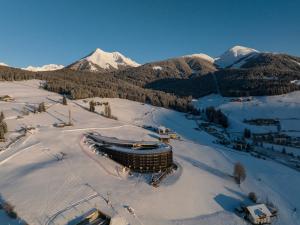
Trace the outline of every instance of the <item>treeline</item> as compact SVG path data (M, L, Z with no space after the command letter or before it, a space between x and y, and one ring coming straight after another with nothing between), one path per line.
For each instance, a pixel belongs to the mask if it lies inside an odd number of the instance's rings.
M290 82L293 80L300 80L300 72L294 71L283 71L259 68L260 69L255 69L228 69L216 72L215 75L222 95L230 97L253 96L278 95L289 93L295 91L300 90L300 86Z
M175 95L159 91L143 88L130 83L124 80L117 78L111 74L97 74L93 73L76 71L65 69L56 71L40 72L32 72L23 70L0 66L0 80L5 81L36 79L45 80L44 88L49 91L55 92L69 97L73 99L80 99L93 97L112 98L118 98L127 99L144 103L147 103L156 106L168 108L184 112L190 111L193 107L190 103L192 99L191 97L186 97L182 98Z
M169 79L164 79L155 81L145 85L145 87L150 89L159 90L166 92L175 94L181 96L193 96L193 98L197 98L217 92L216 84L211 74L206 74L208 75L205 75L188 79L175 79L177 78Z
M225 128L227 128L229 124L228 123L228 119L226 115L219 109L217 110L213 107L209 107L205 109L205 114L208 121L209 122L215 123L220 125Z
M180 111L186 112L190 110L192 106L190 104L192 98L180 98L175 95L165 93L161 91L156 91L142 88L129 83L110 76L93 74L91 74L87 77L73 76L69 76L65 77L63 76L48 78L45 84L44 88L50 91L59 93L68 96L73 99L80 99L93 97L112 98L118 98L127 99L144 103L147 103L156 106L174 109Z

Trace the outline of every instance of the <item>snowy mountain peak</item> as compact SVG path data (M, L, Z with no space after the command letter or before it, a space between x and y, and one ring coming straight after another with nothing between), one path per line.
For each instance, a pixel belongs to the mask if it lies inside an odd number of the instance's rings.
M33 71L33 72L42 71L50 71L59 70L65 67L62 65L50 64L48 65L44 65L40 67L29 66L25 68L21 68L24 70Z
M118 52L106 52L101 49L97 48L96 50L86 57L80 60L81 61L87 61L103 69L108 69L112 68L115 69L119 69L120 66L131 67L136 67L140 65L134 61L129 58L125 57L125 56Z
M201 53L197 54L186 55L182 57L197 57L208 61L212 63L216 60L215 59L206 54Z
M260 52L254 49L242 46L235 46L231 48L230 48L219 57L215 59L215 63L219 66L224 68L232 65L236 62L240 60L245 57L255 54Z

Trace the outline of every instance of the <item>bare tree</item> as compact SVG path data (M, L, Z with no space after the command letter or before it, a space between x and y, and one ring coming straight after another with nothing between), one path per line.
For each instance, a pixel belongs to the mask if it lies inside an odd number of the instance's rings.
M237 183L240 184L246 179L246 171L243 165L239 162L237 163L236 163L234 167L234 171L233 175Z

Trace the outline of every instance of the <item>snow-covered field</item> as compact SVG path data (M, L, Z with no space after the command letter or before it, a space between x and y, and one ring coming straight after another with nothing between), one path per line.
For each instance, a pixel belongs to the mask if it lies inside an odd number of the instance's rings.
M82 100L72 101L66 107L59 103L62 97L38 88L39 80L19 82L0 82L0 95L9 94L17 100L10 103L0 102L0 111L4 112L10 133L7 135L13 135L15 130L25 125L35 126L37 131L21 139L4 151L0 152L0 191L1 197L15 206L19 216L31 224L65 224L72 219L95 207L112 216L114 225L136 224L153 225L242 225L247 223L233 213L234 207L247 198L247 194L251 191L256 192L260 199L272 201L279 209L279 218L274 223L279 225L300 225L300 214L293 211L300 208L300 196L299 191L300 177L298 172L272 161L259 159L212 144L212 137L205 133L194 130L196 126L195 122L187 119L181 113L131 101L119 99L95 99L101 101L109 101L114 116L118 117L118 121L105 118L96 113L91 113L83 108L87 105ZM86 152L86 146L82 142L83 133L94 130L103 135L124 139L143 140L155 140L153 133L140 127L144 124L151 125L163 125L172 129L182 136L182 140L172 140L174 159L181 167L181 173L167 178L160 187L155 188L146 183L142 177L128 177L117 170L117 164L100 156L95 161ZM245 109L245 114L264 112L267 117L276 115L280 118L294 117L293 112L299 112L299 102L294 102L298 93L296 92L289 95L278 97L270 97L270 110L265 107L267 99L262 98L248 104L254 104L258 110ZM241 106L216 98L209 98L200 100L199 104L222 104L223 109L230 111L230 119L239 124L242 119ZM246 180L240 187L232 179L233 164L239 160L245 165L247 172ZM47 104L47 113L33 114L17 119L26 104L37 104L43 101ZM68 121L68 111L71 109L74 127L54 128L53 123ZM63 152L67 155L64 160L57 161L56 156ZM130 214L124 206L128 205L135 210L135 215ZM0 210L0 224L6 223ZM279 108L284 110L285 114L274 112ZM110 199L109 205L104 199ZM101 112L100 105L96 111Z
M229 101L233 98L228 98L217 95L211 95L198 99L195 103L198 107L203 109L209 106L213 106L219 108L228 115L231 124L230 129L233 132L241 132L246 126L255 132L264 132L275 131L278 129L274 126L265 126L261 127L244 124L243 121L245 119L267 118L278 119L280 122L282 127L281 129L291 136L300 136L300 91L296 91L288 94L277 96L273 96L255 97L250 101L239 102L235 102Z

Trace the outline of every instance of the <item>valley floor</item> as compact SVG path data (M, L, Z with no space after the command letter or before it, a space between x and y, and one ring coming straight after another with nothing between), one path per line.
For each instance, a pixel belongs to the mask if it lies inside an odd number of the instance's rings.
M300 224L300 214L296 209L300 209L300 174L296 171L270 160L263 160L252 157L248 154L234 151L212 143L213 137L206 133L195 130L196 125L194 121L185 119L184 114L162 108L121 99L105 99L95 98L96 101L110 102L112 113L119 120L110 120L98 114L103 110L100 106L96 107L97 114L87 111L88 104L82 100L69 101L67 107L61 104L61 96L39 88L39 81L34 80L19 82L0 82L0 95L10 95L16 99L12 102L0 102L0 111L4 112L9 130L8 136L12 138L19 135L16 131L25 126L37 127L31 132L0 152L0 197L13 204L20 217L30 224L66 224L72 219L95 207L113 217L112 225L136 224L151 225L203 225L242 225L248 223L234 214L234 208L242 201L246 201L248 193L252 191L256 193L261 201L272 201L279 209L279 218L272 224L283 225ZM86 152L87 148L82 141L83 134L90 131L98 132L102 135L130 140L156 140L155 134L140 127L144 125L163 125L175 131L181 136L181 140L172 140L174 159L180 166L180 173L170 176L157 188L150 186L142 176L130 176L119 171L118 165L105 157L97 156L97 160L93 160ZM241 186L237 185L232 178L233 166L237 161L243 163L247 172L247 178ZM39 104L41 101L46 103L47 112L20 117L25 106ZM71 110L74 127L55 128L52 124L68 121L69 110ZM62 151L65 155L64 160L56 160ZM134 214L129 213L125 206L129 206L134 210ZM0 212L1 225L4 218Z

